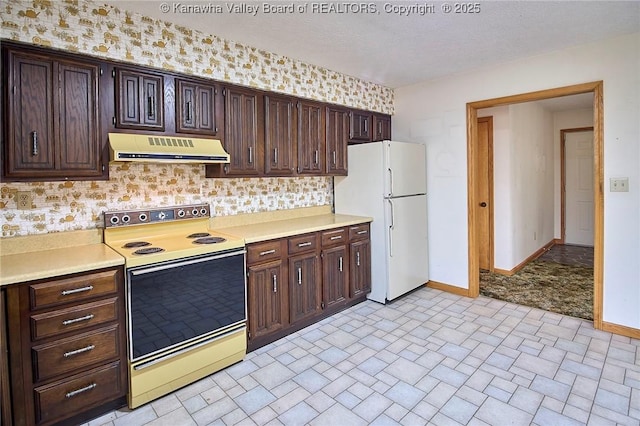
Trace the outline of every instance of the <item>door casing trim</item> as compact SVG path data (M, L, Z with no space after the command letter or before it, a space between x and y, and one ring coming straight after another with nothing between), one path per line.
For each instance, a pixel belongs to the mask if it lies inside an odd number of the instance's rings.
M476 224L478 205L474 188L474 178L477 172L477 113L479 109L540 100L586 93L593 93L594 135L594 289L593 326L597 329L603 329L603 290L604 226L604 201L603 190L604 186L603 157L603 80L585 83L478 101L466 103L467 119L467 188L468 222L468 297L475 297L479 296L479 264L478 260L479 252Z

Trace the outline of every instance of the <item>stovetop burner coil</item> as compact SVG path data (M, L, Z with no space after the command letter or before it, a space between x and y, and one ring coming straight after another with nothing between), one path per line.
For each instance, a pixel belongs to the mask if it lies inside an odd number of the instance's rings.
M137 250L133 252L133 254L142 255L157 253L165 251L163 250L165 249L158 247L146 247Z
M187 238L203 238L212 235L206 232L200 232L198 233L194 233L187 236Z
M129 242L124 245L123 248L132 248L143 247L151 245L151 243L144 241L132 241L134 242Z
M204 238L199 238L193 241L193 244L213 244L220 243L226 241L226 239L221 237L202 237Z

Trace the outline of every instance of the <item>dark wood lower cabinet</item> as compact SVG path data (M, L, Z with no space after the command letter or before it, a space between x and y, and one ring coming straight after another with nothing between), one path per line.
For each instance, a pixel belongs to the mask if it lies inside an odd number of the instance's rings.
M10 407L11 407L9 373L7 339L7 331L5 317L6 312L5 295L4 288L0 293L0 425L13 425Z
M297 235L286 238L250 244L247 248L248 304L248 352L256 349L321 320L341 310L365 300L370 288L370 253L368 223L350 227ZM352 291L349 286L352 280L358 291ZM351 270L354 264L356 269Z
M325 309L331 310L338 306L345 304L349 296L349 268L347 247L344 244L339 246L322 250L323 276L323 301Z
M248 298L249 302L248 327L248 333L249 339L259 339L264 336L281 330L288 325L287 312L287 284L284 266L281 260L277 260L266 263L248 266Z
M319 258L315 251L310 253L296 256L289 258L289 285L290 301L289 306L290 322L293 323L315 316L321 309L321 286Z
M8 352L13 423L6 424L23 425L79 424L113 409L126 405L127 382L125 315L123 269L118 267L7 286L2 293L6 297L8 338Z

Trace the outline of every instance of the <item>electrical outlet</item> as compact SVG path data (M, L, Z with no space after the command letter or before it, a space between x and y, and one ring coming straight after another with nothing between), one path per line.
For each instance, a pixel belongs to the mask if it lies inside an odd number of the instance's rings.
M628 189L629 182L628 178L624 177L626 178L611 178L610 181L610 192L629 192L629 187Z
M17 191L16 196L17 208L21 210L30 210L33 208L32 201L32 195L30 191Z

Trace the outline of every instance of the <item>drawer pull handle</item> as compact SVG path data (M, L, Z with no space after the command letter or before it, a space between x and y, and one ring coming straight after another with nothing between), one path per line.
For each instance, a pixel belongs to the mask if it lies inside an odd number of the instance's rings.
M79 322L86 321L93 319L95 315L94 314L90 314L85 316L67 320L63 321L62 324L66 326L69 325Z
M67 352L62 355L66 358L83 353L88 352L94 349L96 345L88 345L86 347Z
M304 243L300 243L299 242L298 247L306 247L311 245L313 243L309 242L302 242Z
M342 236L340 235L336 236L334 236L330 237L330 240L337 240L342 238Z
M62 296L70 295L74 294L93 290L94 287L92 285L88 285L88 286L78 288L70 290L63 290L61 293Z
M358 235L362 235L367 233L369 231L365 230L360 230L362 231L358 231L357 234Z
M259 255L262 256L270 254L273 254L277 251L274 249L270 249L272 250L269 250L261 252L260 253Z
M97 383L93 383L89 385L67 393L65 395L66 398L70 398L82 393L89 391L97 387Z

